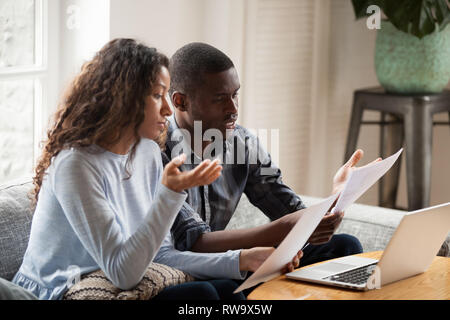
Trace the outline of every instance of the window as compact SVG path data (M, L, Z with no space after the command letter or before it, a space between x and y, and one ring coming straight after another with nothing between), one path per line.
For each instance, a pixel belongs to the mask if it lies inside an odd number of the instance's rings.
M26 175L30 177L38 152L38 146L41 139L43 106L47 95L46 88L46 81L48 74L47 61L47 32L46 27L47 11L47 0L1 0L0 5L0 152L0 183Z

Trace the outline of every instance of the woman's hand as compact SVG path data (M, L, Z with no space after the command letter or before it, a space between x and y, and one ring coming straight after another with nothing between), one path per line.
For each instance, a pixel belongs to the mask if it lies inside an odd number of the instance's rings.
M297 252L297 253L291 261L282 269L282 274L294 271L294 269L299 267L300 263L300 260L303 256L303 251L301 250Z
M241 250L240 259L239 263L241 271L248 271L255 272L263 263L273 252L276 249L272 247L256 247L254 248ZM294 257L281 271L283 273L290 272L299 266L301 257L303 256L303 252L300 250Z
M210 184L220 176L222 167L219 163L219 160L210 161L209 159L202 161L195 169L185 172L180 171L178 167L182 165L186 159L186 154L182 154L176 157L165 166L162 177L162 184L174 191L179 192L197 186Z
M239 265L241 271L248 271L255 272L263 263L273 252L276 249L272 247L255 247L248 249L242 249L240 254Z

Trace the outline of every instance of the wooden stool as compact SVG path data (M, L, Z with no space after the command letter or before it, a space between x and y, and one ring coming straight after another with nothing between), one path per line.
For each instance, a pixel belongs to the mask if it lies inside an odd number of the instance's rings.
M433 115L437 113L448 112L450 117L450 89L438 94L427 94L407 95L388 93L381 87L356 90L354 94L352 112L348 135L344 163L348 160L356 148L361 124L375 124L381 126L380 135L380 155L384 158L394 153L405 144L407 185L408 207L409 211L415 210L429 206L431 182L431 165L433 125L449 125L450 122L433 122ZM379 206L395 208L400 170L401 158L396 163L381 180L379 186ZM364 110L381 111L381 121L362 121Z

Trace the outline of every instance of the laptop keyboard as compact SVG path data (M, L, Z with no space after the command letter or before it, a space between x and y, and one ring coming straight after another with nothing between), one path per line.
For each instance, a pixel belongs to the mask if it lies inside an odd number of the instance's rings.
M354 269L337 274L324 278L324 280L338 281L341 282L359 285L366 283L376 265L376 263L373 264Z

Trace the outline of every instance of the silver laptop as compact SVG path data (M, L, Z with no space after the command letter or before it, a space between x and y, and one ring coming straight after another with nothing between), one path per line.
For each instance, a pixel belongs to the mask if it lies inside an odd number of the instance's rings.
M305 268L286 274L287 278L360 290L367 290L377 288L389 283L393 282L425 272L429 267L450 230L450 202L443 204L408 213L403 217L394 234L390 240L379 261L374 259L351 256L335 259L316 266Z

